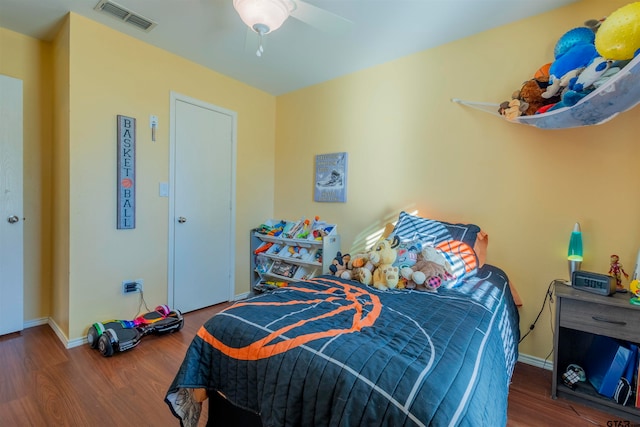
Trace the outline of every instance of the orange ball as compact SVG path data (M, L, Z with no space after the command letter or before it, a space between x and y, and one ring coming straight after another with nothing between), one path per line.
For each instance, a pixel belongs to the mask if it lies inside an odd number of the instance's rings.
M550 73L549 72L551 65L551 63L548 63L539 68L535 73L534 76L535 79L541 79L539 78L549 77Z

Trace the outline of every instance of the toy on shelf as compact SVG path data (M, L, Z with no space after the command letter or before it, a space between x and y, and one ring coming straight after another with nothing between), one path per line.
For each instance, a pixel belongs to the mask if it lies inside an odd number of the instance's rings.
M290 227L283 233L283 237L288 238L296 238L297 235L302 232L302 230L304 226L305 221L309 221L303 217L299 221L295 223Z
M263 293L269 291L282 287L286 287L287 286L287 282L283 281L273 281L270 280L266 281L262 281L255 285L253 289L257 292L259 293Z
M616 292L624 293L628 291L623 287L621 278L621 274L624 275L625 279L629 279L629 275L624 271L622 264L619 261L619 255L613 254L610 258L610 266L609 275L616 279Z
M307 218L303 222L301 231L295 235L296 240L297 239L305 239L308 237L311 230L310 227L310 222Z
M314 221L311 227L311 237L315 240L321 241L325 237L330 234L333 230L334 226L326 223L326 222L320 220L320 216L315 216Z
M89 329L87 335L87 340L91 348L97 348L103 356L107 357L111 356L116 352L122 352L130 349L138 345L142 337L152 334L160 335L178 331L184 326L184 319L179 310L170 310L168 306L164 305L159 305L155 310L136 317L134 320L113 320L105 322L96 322Z
M273 242L265 242L265 243L256 249L254 250L254 254L258 255L257 254L268 251L273 245Z
M290 253L291 258L304 259L308 256L309 252L310 251L306 248L297 246L289 246L288 249L289 255Z
M630 282L629 287L629 291L630 291L632 295L630 299L630 303L634 305L640 305L640 283L638 279L635 279Z
M262 224L255 230L257 233L267 235L274 236L278 236L282 234L287 226L286 221L280 221L274 225Z

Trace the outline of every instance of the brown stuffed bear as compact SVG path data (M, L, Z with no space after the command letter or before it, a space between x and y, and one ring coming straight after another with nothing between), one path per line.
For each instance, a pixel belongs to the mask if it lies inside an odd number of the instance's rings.
M521 88L512 94L512 101L502 103L499 110L500 113L510 119L523 115L533 115L542 107L546 105L553 104L559 101L559 96L554 96L548 99L543 96L549 85L549 80L548 76L540 76L530 79L524 82ZM513 103L516 99L520 103Z
M415 265L403 268L400 273L406 281L405 287L408 289L414 289L435 292L442 282L453 278L451 265L434 247L427 246L418 255L418 259Z
M543 106L554 103L558 101L558 97L553 97L548 99L543 97L542 95L546 90L548 86L548 77L539 77L537 78L531 79L525 82L519 92L519 99L528 104L528 109L522 114L527 115L533 115Z

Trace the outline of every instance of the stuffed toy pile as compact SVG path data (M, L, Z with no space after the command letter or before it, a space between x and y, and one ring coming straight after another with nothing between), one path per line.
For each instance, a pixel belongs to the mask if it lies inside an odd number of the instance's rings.
M640 1L623 6L604 19L586 21L583 26L571 29L562 36L555 45L553 62L544 65L537 70L532 77L524 82L521 88L512 93L511 99L500 104L499 113L510 120L520 116L539 114L563 107L569 107L574 105L617 73L637 55L640 49Z
M329 269L332 274L343 279L358 281L363 284L373 286L380 290L385 290L399 288L435 292L444 282L455 278L451 265L437 248L425 246L417 256L416 262L409 266L399 266L395 264L398 254L396 249L399 244L399 240L396 236L388 239L382 239L368 251L353 255L338 252Z
M332 274L341 278L351 280L355 280L366 285L371 285L381 290L393 289L397 287L399 282L399 268L393 265L397 256L396 248L399 241L397 237L390 239L382 239L378 242L367 252L354 255L338 253L329 269Z

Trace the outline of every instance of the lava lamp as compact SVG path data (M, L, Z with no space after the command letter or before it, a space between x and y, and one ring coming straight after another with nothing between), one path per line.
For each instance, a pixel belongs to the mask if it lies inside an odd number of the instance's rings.
M572 279L573 271L580 270L583 259L583 250L582 235L579 223L575 223L569 242L568 253L567 257L569 266L569 278L570 282Z

